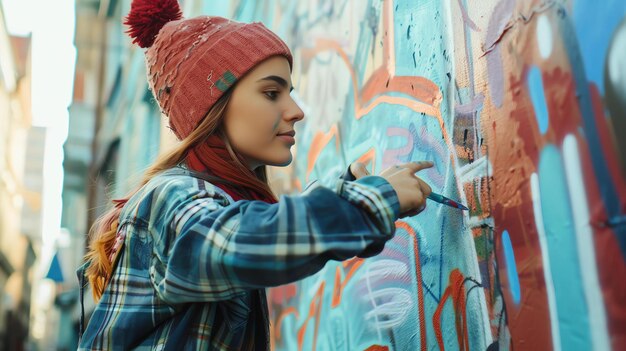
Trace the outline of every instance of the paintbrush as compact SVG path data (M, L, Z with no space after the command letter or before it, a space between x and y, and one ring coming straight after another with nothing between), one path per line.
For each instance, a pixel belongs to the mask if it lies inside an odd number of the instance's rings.
M469 210L467 207L455 201L440 194L435 193L431 192L428 197L428 199L432 200L439 203L455 208L457 208L463 210Z

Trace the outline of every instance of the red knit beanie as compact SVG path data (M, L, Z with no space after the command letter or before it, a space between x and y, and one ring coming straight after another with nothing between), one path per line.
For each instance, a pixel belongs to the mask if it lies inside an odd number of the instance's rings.
M169 117L170 127L179 139L187 137L205 116L217 100L238 80L259 63L273 56L280 55L284 56L292 67L292 55L286 44L276 35L259 22L246 24L219 17L203 16L187 19L183 19L177 0L134 0L131 5L131 10L125 22L130 28L128 32L139 46L146 48L146 62L149 85L163 113Z

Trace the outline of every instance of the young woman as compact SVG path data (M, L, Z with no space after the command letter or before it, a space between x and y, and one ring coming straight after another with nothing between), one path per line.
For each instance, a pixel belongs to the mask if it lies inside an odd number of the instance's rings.
M127 21L133 41L146 49L148 82L163 113L169 117L170 127L181 141L175 150L160 159L148 170L140 187L125 199L115 201L115 207L94 225L85 264L78 275L88 279L97 305L82 335L79 350L262 350L269 349L269 326L265 288L293 282L315 273L329 261L377 255L393 235L396 218L420 213L431 188L414 174L433 165L428 162L410 163L388 169L377 176L369 176L363 164L353 164L334 188L312 187L299 196L282 196L278 201L267 184L265 165L284 166L293 161L290 149L295 143L294 125L305 116L290 95L292 56L284 42L260 23L244 24L217 17L182 18L176 0L134 0Z

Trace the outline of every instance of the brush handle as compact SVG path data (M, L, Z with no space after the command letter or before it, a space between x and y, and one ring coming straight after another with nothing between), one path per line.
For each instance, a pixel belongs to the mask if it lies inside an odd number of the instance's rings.
M442 195L437 193L431 192L428 197L430 199L436 202L455 208L463 210L469 210L467 207L457 202Z

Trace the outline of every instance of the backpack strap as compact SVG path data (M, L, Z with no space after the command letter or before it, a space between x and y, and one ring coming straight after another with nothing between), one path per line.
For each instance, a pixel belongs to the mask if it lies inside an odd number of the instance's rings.
M80 311L79 332L78 339L80 344L84 331L85 326L84 323L85 319L84 298L84 291L87 287L87 282L85 276L85 272L89 266L91 262L87 261L77 269L77 275L79 282L79 289Z

